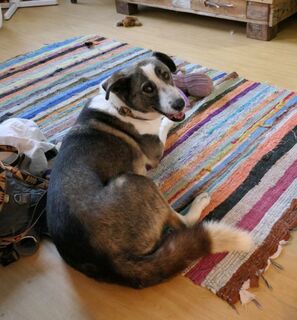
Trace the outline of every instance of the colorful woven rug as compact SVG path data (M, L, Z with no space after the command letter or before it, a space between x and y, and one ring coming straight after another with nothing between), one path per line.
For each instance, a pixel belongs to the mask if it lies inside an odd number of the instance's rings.
M212 201L202 215L208 219L221 219L230 224L239 226L251 232L255 240L256 246L254 251L247 254L237 252L217 254L203 258L188 269L184 274L195 283L207 288L233 305L238 300L245 302L255 299L247 289L258 284L258 280L271 261L277 265L272 258L276 257L289 235L289 230L295 226L297 221L297 195L297 94L287 90L280 90L269 85L240 78L231 79L219 83L226 73L208 69L176 59L176 62L188 72L200 71L205 72L212 78L216 86L212 94L206 98L195 103L192 109L188 111L186 120L174 128L169 137L164 158L158 169L149 173L175 209L185 212L194 196L203 191L209 192L212 196ZM22 117L36 121L50 141L57 142L61 140L74 121L88 98L96 94L100 82L116 71L150 55L149 51L97 36L71 38L65 41L46 46L38 50L12 59L0 64L0 116ZM84 44L88 41L93 41L95 45L89 48Z

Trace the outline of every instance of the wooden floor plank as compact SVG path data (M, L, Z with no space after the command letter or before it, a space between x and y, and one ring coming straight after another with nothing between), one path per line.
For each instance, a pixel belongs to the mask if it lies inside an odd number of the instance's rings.
M286 269L281 272L269 268L266 277L274 288L271 292L262 282L260 288L254 290L264 310L257 309L252 303L246 307L237 306L241 318L224 302L205 289L194 285L188 280L180 276L167 283L151 288L139 291L96 282L67 267L60 258L54 246L49 242L44 242L41 248L36 255L24 259L6 268L0 268L0 320L46 320L141 319L175 319L206 319L215 320L219 319L292 320L297 319L297 239L295 235L278 260ZM193 62L221 70L236 71L241 75L250 79L274 84L280 87L297 90L297 26L296 15L281 25L277 36L272 42L263 42L245 38L245 24L186 14L181 14L143 7L138 15L144 27L127 29L115 27L116 22L123 16L116 14L113 1L105 0L79 0L79 4L75 5L61 0L58 7L20 9L10 21L4 23L4 27L0 31L0 61L40 47L44 44L83 34L98 34L128 42L132 44L173 54Z

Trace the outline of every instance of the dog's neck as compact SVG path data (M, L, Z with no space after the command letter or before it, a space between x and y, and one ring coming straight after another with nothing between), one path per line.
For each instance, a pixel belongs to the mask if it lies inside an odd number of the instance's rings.
M133 110L121 100L118 96L111 92L110 95L109 100L112 105L118 112L121 116L128 117L135 119L147 121L156 120L154 119L160 118L160 115L155 112L147 113L141 112L133 109Z
M99 95L94 97L90 103L89 108L95 109L109 114L116 117L122 121L128 123L132 124L135 128L141 135L146 134L159 135L160 128L161 124L162 115L154 113L144 113L133 110L127 106L126 106L124 102L119 99L115 94L111 93L108 102L105 98L105 95L102 91Z

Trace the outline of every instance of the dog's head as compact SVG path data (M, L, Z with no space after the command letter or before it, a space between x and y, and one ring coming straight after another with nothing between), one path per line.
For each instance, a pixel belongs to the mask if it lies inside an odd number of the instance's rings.
M106 92L106 100L111 99L114 104L124 104L132 110L145 114L162 114L174 121L180 121L184 119L185 115L183 111L185 103L180 95L178 89L174 86L171 73L176 71L176 66L173 60L168 56L162 53L156 52L151 57L133 65L119 72L114 74L107 80L103 83L103 87Z

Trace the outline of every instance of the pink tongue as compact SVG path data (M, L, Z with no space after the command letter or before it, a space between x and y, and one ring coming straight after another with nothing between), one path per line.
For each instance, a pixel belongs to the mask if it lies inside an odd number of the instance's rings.
M178 113L173 115L172 117L176 119L182 119L184 116L184 112L180 112Z
M184 113L182 112L180 112L174 115L175 120L176 119L182 119L184 117Z

